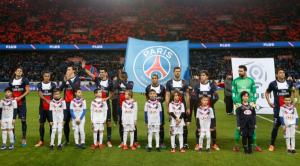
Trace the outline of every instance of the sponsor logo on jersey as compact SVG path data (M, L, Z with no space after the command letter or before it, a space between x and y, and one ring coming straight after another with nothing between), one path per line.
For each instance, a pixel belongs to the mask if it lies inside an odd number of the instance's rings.
M201 117L201 120L209 120L210 118L210 116L206 115L205 115Z
M245 110L244 113L245 115L249 115L253 112L250 110Z

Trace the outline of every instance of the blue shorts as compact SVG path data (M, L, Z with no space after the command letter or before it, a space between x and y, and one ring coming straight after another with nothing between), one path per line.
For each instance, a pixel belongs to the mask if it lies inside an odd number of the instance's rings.
M39 111L39 123L45 123L47 119L48 122L50 122L51 116L51 114L49 110L44 110L40 108Z
M281 125L280 117L279 116L280 108L279 107L275 107L273 110L273 112L274 122L273 120L274 127L280 127Z
M23 105L18 105L17 108L17 112L19 119L23 119L26 120L27 111L26 104L26 103L21 104Z

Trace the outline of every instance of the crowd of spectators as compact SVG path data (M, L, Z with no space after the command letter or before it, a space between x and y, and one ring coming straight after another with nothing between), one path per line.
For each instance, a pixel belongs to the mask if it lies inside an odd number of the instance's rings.
M125 0L112 0L108 1L100 0L95 1L89 0L84 1L64 0L4 0L0 2L0 43L17 44L31 44L35 43L40 44L50 43L65 44L73 44L126 43L129 37L148 40L163 41L189 40L193 43L198 42L235 42L280 41L299 41L300 25L299 21L300 11L299 1L293 0L279 0L275 3L271 0L260 1L258 0L247 1L229 0L225 1L219 0L212 2L202 0L198 1L188 0L184 3L179 0L135 0L131 1ZM279 26L277 29L269 28L269 26Z
M83 70L81 68L81 58L87 62L87 65L92 65L97 68L104 67L108 70L109 77L111 77L118 74L118 70L123 68L124 64L125 50L116 50L112 51L46 51L30 51L26 52L22 51L6 52L0 52L1 56L0 67L0 81L5 82L9 81L16 67L20 66L23 68L24 74L30 81L41 81L43 71L51 71L51 80L54 81L63 80L67 67L71 65L75 66L77 69L77 75L83 77L87 77ZM288 76L290 76L296 79L300 79L300 74L298 69L300 68L300 49L231 49L227 50L190 50L190 70L191 74L198 74L202 70L208 70L210 74L210 79L215 80L224 80L228 73L232 72L230 57L262 58L274 58L276 68L283 68ZM73 58L77 57L78 61L69 61L69 58Z

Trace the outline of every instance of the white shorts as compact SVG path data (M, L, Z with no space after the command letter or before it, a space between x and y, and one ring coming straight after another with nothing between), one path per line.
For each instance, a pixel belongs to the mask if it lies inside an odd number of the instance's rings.
M72 120L72 129L74 130L78 129L76 130L84 129L85 121L84 119L83 119L80 124L77 124L75 120Z
M14 129L14 124L12 124L12 121L7 121L9 122L1 122L1 129Z
M152 133L151 132L153 133L161 131L160 130L160 125L148 125L147 129L148 133Z
M102 123L93 123L93 129L94 133L96 131L103 131L104 129L104 124Z
M199 133L200 137L202 137L206 136L206 138L210 138L211 134L211 132L209 131L200 131Z
M63 127L62 122L53 122L52 129L62 129Z
M126 132L130 131L134 131L135 130L135 126L131 124L124 124L123 127L123 131L127 131Z
M170 135L184 134L183 133L183 126L171 126L170 129Z
M290 126L286 126L286 137L295 137L295 125L288 125Z

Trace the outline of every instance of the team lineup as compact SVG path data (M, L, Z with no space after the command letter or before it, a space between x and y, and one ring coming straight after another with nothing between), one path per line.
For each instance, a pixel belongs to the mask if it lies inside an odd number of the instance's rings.
M94 92L95 99L89 102L83 99L80 84L80 78L75 75L76 70L73 66L69 66L61 86L57 89L55 84L50 81L50 72L44 72L43 81L37 84L37 88L40 99L39 113L40 133L40 141L34 146L38 147L44 145L44 126L47 120L50 126L50 135L51 139L50 150L54 150L56 131L57 133L57 150L70 144L70 122L74 133L75 149L81 148L86 149L84 128L86 120L87 104L90 104L91 117L90 121L93 129L93 142L92 149L103 148L104 127L106 123L107 147L112 147L111 140L112 129L111 125L112 111L114 122L116 114L119 125L120 144L117 146L125 150L141 148L137 136L137 114L138 110L137 103L133 98L133 82L128 80L127 73L120 70L115 85L107 76L106 68L100 68L100 77L97 77L84 67L86 62L82 61L82 69L92 78L96 85ZM171 152L174 153L177 146L182 154L189 148L188 141L188 126L192 123L193 111L197 128L195 132L196 144L195 148L200 154L204 151L211 153L211 149L220 150L217 144L217 129L214 105L219 99L216 85L209 82L209 73L205 70L200 72L201 80L192 87L185 81L180 78L181 70L178 66L173 69L174 78L167 81L166 86L158 84L159 77L156 73L151 76L152 84L148 85L145 90L146 101L144 107L144 115L148 138L147 151L151 152L153 148L158 152L167 148L164 142L166 121L164 117L168 115L169 119L169 134L171 138ZM298 128L298 116L296 108L297 100L296 90L291 81L285 79L284 69L277 69L276 74L277 79L270 83L265 94L268 103L274 110L274 124L271 134L271 140L269 151L274 151L278 128L282 126L286 140L287 154L296 153L295 146L295 132ZM239 151L239 142L241 135L244 150L244 154L253 154L252 149L259 152L263 151L257 146L256 131L257 127L255 105L257 100L255 83L253 79L247 76L247 66L241 65L238 70L240 76L232 81L232 99L236 108L235 112L237 124L235 131L235 144L233 151ZM28 80L24 78L22 68L17 68L9 85L4 91L6 96L0 101L0 117L3 143L1 150L7 149L12 150L16 141L14 125L18 114L22 126L22 146L26 146L26 133L27 129L26 116L26 96L30 93ZM111 106L110 101L115 96L114 90L117 90L117 103ZM153 134L155 138L155 148L151 147ZM274 102L270 101L269 94L273 92ZM63 132L66 140L62 143L62 132ZM206 136L206 147L204 148L203 141ZM9 138L9 144L7 147L7 134ZM166 105L166 113L163 105L164 101ZM129 144L126 143L129 132ZM293 92L294 101L290 98ZM60 98L63 91L64 97Z

